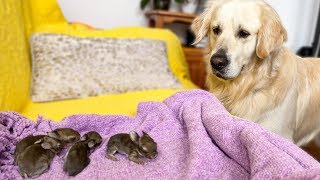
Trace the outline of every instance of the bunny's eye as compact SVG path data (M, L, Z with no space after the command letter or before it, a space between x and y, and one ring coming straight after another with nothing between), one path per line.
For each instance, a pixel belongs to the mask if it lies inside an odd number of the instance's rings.
M146 147L142 147L142 149L147 152L148 152L148 149Z

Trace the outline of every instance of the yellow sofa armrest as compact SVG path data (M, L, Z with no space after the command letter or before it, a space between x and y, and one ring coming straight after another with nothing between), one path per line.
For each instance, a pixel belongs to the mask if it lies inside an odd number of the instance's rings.
M67 24L67 21L64 16L61 10L57 1L58 0L22 0L22 5L25 24L25 28L27 36L28 38L33 31L33 29L43 25L50 24L58 24L62 23Z
M24 23L22 12L22 7L21 0L12 0L8 1L1 1L0 4L1 8L0 17L0 82L0 111L7 110L17 111L21 111L27 102L29 97L30 81L30 66L29 55L27 47L27 43L25 34Z

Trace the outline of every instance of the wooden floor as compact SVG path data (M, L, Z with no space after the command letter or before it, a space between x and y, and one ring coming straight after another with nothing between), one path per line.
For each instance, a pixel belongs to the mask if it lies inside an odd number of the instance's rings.
M312 156L317 160L320 162L320 148L318 147L317 146L314 142L310 142L310 143L306 145L303 147L301 148L304 150Z

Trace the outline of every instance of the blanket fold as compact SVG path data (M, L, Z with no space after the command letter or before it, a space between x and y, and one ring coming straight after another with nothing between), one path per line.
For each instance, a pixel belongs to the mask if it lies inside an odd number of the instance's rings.
M31 134L39 135L60 127L71 127L81 134L94 130L101 134L104 140L101 146L90 156L91 162L75 179L181 179L306 179L320 177L320 164L298 147L277 135L271 133L254 123L230 115L219 101L209 93L201 90L193 90L178 93L170 97L163 102L148 102L140 103L135 117L111 115L107 116L97 115L75 115L67 117L58 123L47 120L40 116L37 122L33 122L14 112L0 112L0 179L22 179L13 163L13 154L16 143L24 137ZM136 130L140 135L142 130L147 132L158 143L158 157L153 160L146 160L146 165L139 165L129 161L126 157L116 154L120 161L115 162L105 158L106 144L109 138L116 133L127 133L132 130ZM63 154L58 154L54 159L49 171L37 179L66 179L70 178L63 172Z

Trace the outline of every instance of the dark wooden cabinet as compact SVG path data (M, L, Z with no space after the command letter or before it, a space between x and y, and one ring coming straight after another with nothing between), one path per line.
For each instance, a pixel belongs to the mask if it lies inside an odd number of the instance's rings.
M203 48L183 47L184 52L185 54L186 60L189 66L190 75L193 82L201 88L205 89L205 81L206 77L205 64L206 50ZM149 19L149 26L152 27L160 28L164 28L165 24L172 23L178 23L191 24L193 20L197 15L195 14L187 14L178 12L160 11L151 11L146 14Z
M199 48L192 48L184 47L183 49L185 54L186 60L189 66L189 68L191 79L194 83L203 89L205 89L206 70L205 59L207 53L206 53L205 49Z

